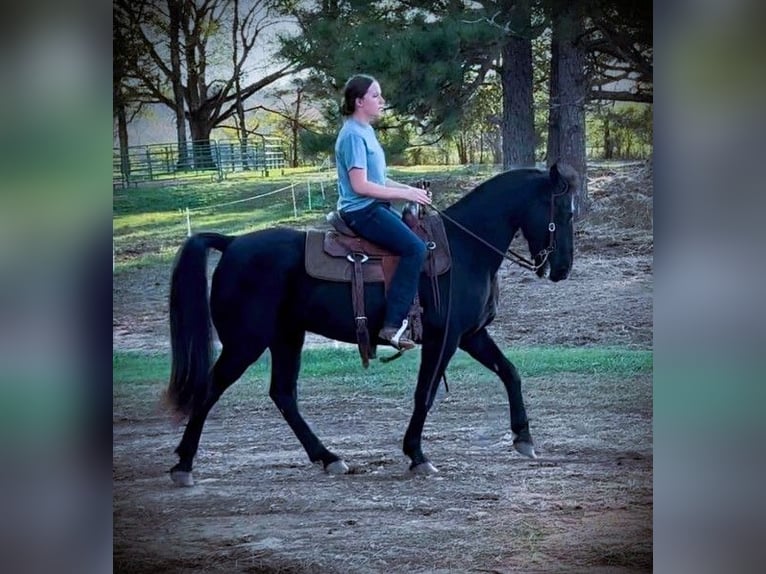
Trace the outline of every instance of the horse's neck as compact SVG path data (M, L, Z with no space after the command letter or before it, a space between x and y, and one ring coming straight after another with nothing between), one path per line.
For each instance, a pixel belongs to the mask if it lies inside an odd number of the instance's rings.
M519 226L512 216L520 207L520 202L518 197L509 203L506 196L504 201L493 201L492 194L471 194L463 198L444 211L447 216L480 238L480 240L473 238L464 229L456 228L452 233L465 238L460 241L468 241L473 249L472 254L477 264L481 261L489 265L492 273L496 272L502 262L502 254L507 251ZM488 247L484 242L488 243L492 248Z

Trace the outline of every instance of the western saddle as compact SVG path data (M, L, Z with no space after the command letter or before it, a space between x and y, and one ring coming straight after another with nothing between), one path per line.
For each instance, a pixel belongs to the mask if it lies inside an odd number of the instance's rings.
M364 367L369 367L369 358L375 358L376 343L371 343L364 303L364 287L366 283L383 282L386 291L400 258L378 245L364 239L351 230L343 221L336 210L327 215L327 220L334 228L326 231L309 230L306 234L305 264L308 275L322 280L351 283L352 301L359 353ZM403 220L426 244L427 252L423 270L431 279L437 307L439 303L437 276L449 270L451 261L448 242L441 217L437 214L425 215L419 206L408 204L404 211ZM422 339L422 308L417 293L408 314L408 337L419 343ZM427 181L419 184L427 189ZM401 356L401 352L388 359Z

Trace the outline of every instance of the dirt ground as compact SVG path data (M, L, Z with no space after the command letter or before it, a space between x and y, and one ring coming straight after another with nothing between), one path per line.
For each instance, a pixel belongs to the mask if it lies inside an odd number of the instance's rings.
M488 372L486 393L452 382L450 397L437 403L426 424L423 448L441 472L429 477L410 477L400 443L411 412L411 396L381 397L366 391L340 396L310 385L301 386L301 407L308 421L330 449L342 454L353 469L349 476L329 476L311 463L267 396L256 396L234 386L210 414L195 464L195 488L174 488L167 475L180 434L155 407L161 386L140 397L114 389L114 572L370 573L375 572L643 572L652 570L652 376L645 374L619 379L602 376L561 375L538 378L522 376L526 404L540 459L529 460L512 451L503 386ZM575 266L569 279L554 285L506 262L501 269L498 317L490 330L501 346L617 346L650 350L652 342L652 189L650 165L594 172L589 184L592 204L587 216L577 226ZM168 351L167 302L168 269L142 269L114 277L113 343L116 350ZM317 336L309 344L332 344Z

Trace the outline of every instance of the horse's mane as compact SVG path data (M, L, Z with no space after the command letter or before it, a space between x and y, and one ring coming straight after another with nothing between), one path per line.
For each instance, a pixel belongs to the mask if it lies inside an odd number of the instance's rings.
M473 204L478 201L487 202L487 198L488 194L501 194L506 192L513 187L516 180L529 178L530 176L547 177L547 171L530 167L513 169L502 172L484 181L463 196L449 207L458 211L462 209L470 209Z

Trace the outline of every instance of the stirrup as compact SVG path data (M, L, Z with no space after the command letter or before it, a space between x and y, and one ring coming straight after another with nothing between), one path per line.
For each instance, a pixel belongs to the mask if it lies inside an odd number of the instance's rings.
M402 346L401 339L407 329L408 325L408 320L404 319L400 328L389 338L381 337L388 342L395 348L401 351L407 350L415 347L415 343L409 339L405 339L404 348Z
M408 320L404 319L401 326L390 340L393 345L398 349L400 348L400 340L402 336L405 332L407 328L408 324Z

